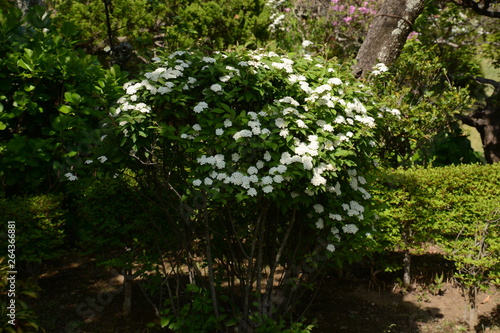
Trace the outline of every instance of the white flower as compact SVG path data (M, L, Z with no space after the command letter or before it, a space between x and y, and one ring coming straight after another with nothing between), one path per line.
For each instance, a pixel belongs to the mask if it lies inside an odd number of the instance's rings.
M256 196L257 194L257 190L254 188L250 188L247 190L247 194L250 196Z
M204 184L208 186L212 185L213 181L211 178L207 177L204 179Z
M223 91L222 90L222 86L219 84L214 84L210 86L210 89L215 92Z
M276 183L282 183L284 180L283 176L279 175L275 175L273 178L273 181Z
M276 118L275 121L275 123L276 127L280 128L284 128L288 125L287 124L284 119L280 118Z
M313 169L313 162L312 164L313 158L310 156L306 155L301 157L301 160L303 164L304 169L309 170Z
M333 132L334 130L333 126L329 124L325 124L322 128L324 128L322 129L328 132Z
M240 155L237 153L233 153L232 156L232 161L234 162L238 162L240 158Z
M297 119L299 120L296 120L297 126L300 128L308 128L304 121L301 120L301 119Z
M373 65L373 69L372 74L376 76L380 75L380 74L388 71L388 67L384 64L383 63L379 63L374 66Z
M198 132L201 131L201 126L199 124L195 124L192 126L193 130L194 130Z
M85 164L89 164L93 163L93 160L87 160L83 163Z
M216 129L215 133L217 133L215 134L219 136L223 135L224 131L222 128L218 128L219 129Z
M263 185L265 185L272 184L273 180L273 178L269 176L266 176L262 178L261 181Z
M200 186L202 183L203 182L199 179L195 179L192 184L195 186Z
M167 93L169 93L173 90L171 88L165 87L161 86L163 87L159 87L157 91L159 94L163 95Z
M210 63L214 63L217 61L213 58L209 57L203 57L202 60L203 62Z
M256 166L252 166L247 169L247 173L250 175L257 174L258 172L258 168L254 167Z
M349 182L352 189L354 190L358 190L358 180L355 178L351 178Z
M101 163L104 163L108 160L106 156L101 156L97 158Z
M342 83L343 83L341 79L337 78L330 78L327 82L328 84L335 85L342 85Z
M302 43L302 46L305 48L310 47L308 46L313 45L313 42L312 42L308 40L304 40Z
M345 118L341 115L338 115L334 121L334 123L341 124L345 123L346 122Z
M199 113L203 111L204 109L208 108L208 104L206 102L202 101L203 102L199 102L193 109L195 113Z
M400 117L401 115L400 111L396 109L387 109L387 113L388 112L393 115L397 117Z
M270 153L268 152L270 151L266 151L263 157L265 161L270 161L272 158Z
M323 219L319 218L315 224L318 229L322 229L324 228L324 224Z
M327 246L327 250L331 252L334 252L335 250L335 246L332 244L328 244Z
M333 219L331 220L341 221L342 219L342 217L338 214L334 214L330 213L329 216L329 218ZM338 230L337 231L338 233Z
M238 140L240 138L247 137L251 137L253 134L253 132L249 130L242 130L238 132L236 132L233 136L234 140Z
M219 79L220 81L225 82L229 81L231 77L228 75L223 75L225 76L221 76Z
M326 178L322 177L319 173L314 173L313 178L312 176L311 183L315 186L317 186L326 185L327 181Z
M316 88L315 88L313 92L318 94L322 94L323 92L328 91L332 89L330 85L329 84L325 84L320 86Z
M70 173L66 173L64 176L68 178L69 181L74 181L78 179L78 177L72 173L68 172Z
M256 166L258 169L262 169L265 165L264 161L260 160L256 162Z
M320 204L315 204L314 206L313 204L313 209L314 209L316 213L320 213L324 212L324 207Z
M348 233L354 234L359 230L356 225L352 224L347 224L342 227L343 232Z
M262 189L264 193L271 193L273 190L273 186L269 185L266 186L262 188L264 189Z
M232 125L232 124L231 120L227 119L225 119L223 124L224 124L225 127L231 127Z

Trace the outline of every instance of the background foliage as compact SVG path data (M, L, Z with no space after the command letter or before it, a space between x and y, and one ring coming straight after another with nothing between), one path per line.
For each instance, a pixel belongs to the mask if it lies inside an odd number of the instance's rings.
M3 190L10 194L33 192L54 192L64 174L71 171L67 167L88 153L92 144L99 141L100 133L96 128L100 118L106 114L111 102L115 100L123 77L118 67L107 70L102 68L96 58L74 48L70 41L76 30L70 22L57 31L50 23L50 17L41 7L37 7L25 19L21 19L21 12L14 8L0 11L1 32L0 38L0 179Z

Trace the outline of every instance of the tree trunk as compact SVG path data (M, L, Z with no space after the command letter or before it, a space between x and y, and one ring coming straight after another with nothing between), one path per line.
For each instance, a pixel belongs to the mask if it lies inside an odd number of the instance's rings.
M485 100L485 104L474 111L471 115L460 117L461 121L465 124L476 128L480 134L484 150L485 159L489 163L493 163L500 162L500 82L488 79L480 78L479 77L475 79L481 83L489 84L494 87L494 91L492 95Z
M470 287L468 291L466 308L465 315L465 319L466 321L469 326L470 330L475 330L475 327L478 323L477 298L477 288L475 287Z
M404 250L403 265L403 287L408 289L411 285L411 254L409 249Z
M17 8L21 9L23 13L23 15L26 15L29 10L36 5L45 6L44 1L42 0L15 0Z
M353 74L358 77L364 77L372 71L373 66L379 63L383 63L388 66L396 60L400 53L406 41L409 34L412 30L414 21L422 11L424 7L425 0L386 0L374 20L362 45L356 57L357 63L353 68Z

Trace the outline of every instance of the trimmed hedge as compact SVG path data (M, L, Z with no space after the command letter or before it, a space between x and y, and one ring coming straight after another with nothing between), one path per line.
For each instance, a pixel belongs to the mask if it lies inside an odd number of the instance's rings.
M457 269L456 278L470 281L471 276L466 277L460 274L464 271L474 271L477 276L473 276L477 283L484 285L489 281L499 282L500 262L499 258L500 250L499 232L500 226L500 164L486 165L475 164L429 168L415 168L407 170L398 169L381 172L378 176L372 193L379 204L379 229L382 248L393 250L409 250L414 253L419 251L423 243L436 243L444 251L446 258L454 261Z

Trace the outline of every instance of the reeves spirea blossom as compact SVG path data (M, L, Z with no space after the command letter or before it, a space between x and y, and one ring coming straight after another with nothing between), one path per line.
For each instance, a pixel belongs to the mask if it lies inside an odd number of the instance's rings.
M66 176L69 181L74 181L78 180L78 177L72 173L69 172L69 173L64 174L65 178Z
M329 232L336 229L349 234L367 233L370 221L365 203L371 196L365 189L366 180L362 175L364 168L372 165L371 144L380 115L397 113L392 110L386 110L373 103L371 94L340 67L308 55L299 55L293 58L262 50L249 52L215 53L209 56L196 52L175 52L165 58L155 59L142 77L124 86L125 95L120 99L109 123L118 124L120 140L135 150L134 161L142 157L144 164L181 158L165 165L175 165L184 172L178 174L188 178L183 184L192 184L192 195L207 195L211 204L244 204L243 212L267 205L279 207L283 213L283 221L290 221L289 212L296 210L297 223L307 224L327 239L327 252L340 251L342 234ZM148 157L146 153L163 155ZM172 168L172 175L179 171ZM273 20L280 21L278 14Z

